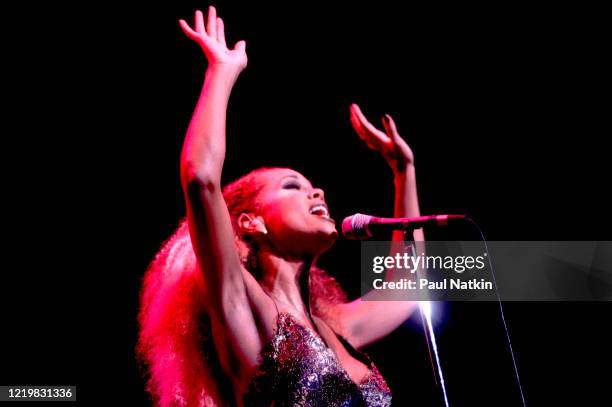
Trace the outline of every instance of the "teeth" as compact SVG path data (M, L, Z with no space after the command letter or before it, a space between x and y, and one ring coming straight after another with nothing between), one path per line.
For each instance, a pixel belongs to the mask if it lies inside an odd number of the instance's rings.
M316 205L312 207L309 212L314 215L321 216L329 217L329 213L327 209L324 205Z

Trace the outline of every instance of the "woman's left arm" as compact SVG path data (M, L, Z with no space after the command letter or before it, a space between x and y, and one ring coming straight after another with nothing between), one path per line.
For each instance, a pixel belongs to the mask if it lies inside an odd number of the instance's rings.
M367 120L357 105L353 104L350 108L351 123L359 136L371 149L380 153L386 160L393 172L395 189L394 217L413 217L420 216L420 212L417 191L413 151L400 136L393 120L388 114L382 118L384 132L378 129ZM371 343L389 334L408 318L417 307L417 301L389 301L384 290L375 290L354 301L338 306L338 321L341 321L340 331L352 345L358 348ZM420 242L424 241L423 229L416 229L413 234L414 242ZM392 240L399 243L404 240L403 231L395 231ZM389 270L386 277L388 281L394 279L393 270Z

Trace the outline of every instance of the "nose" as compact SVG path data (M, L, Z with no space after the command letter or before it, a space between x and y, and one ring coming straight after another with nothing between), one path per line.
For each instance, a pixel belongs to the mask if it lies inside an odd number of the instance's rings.
M318 188L313 188L310 193L310 196L308 196L312 199L319 199L324 200L324 192L322 189Z

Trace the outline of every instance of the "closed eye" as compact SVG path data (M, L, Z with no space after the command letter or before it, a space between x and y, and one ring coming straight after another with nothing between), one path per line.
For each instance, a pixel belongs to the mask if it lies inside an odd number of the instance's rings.
M301 187L299 183L295 181L290 181L285 183L284 183L282 187L284 189L295 189L299 190Z

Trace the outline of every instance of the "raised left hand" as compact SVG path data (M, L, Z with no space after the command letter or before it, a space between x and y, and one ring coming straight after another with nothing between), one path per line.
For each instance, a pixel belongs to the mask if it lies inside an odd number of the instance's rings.
M373 126L365 117L357 104L351 104L350 109L350 119L353 127L359 136L371 149L380 153L388 163L391 168L395 173L404 171L409 166L414 165L414 156L411 149L398 133L394 122L390 115L386 114L382 119L384 132Z

